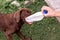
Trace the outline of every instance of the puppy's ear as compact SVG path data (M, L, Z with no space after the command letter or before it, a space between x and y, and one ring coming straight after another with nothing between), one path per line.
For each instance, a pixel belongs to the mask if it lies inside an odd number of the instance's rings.
M24 9L19 9L21 10L16 11L14 15L14 17L17 23L18 22L19 22L21 18L20 19L21 15L21 14L23 10Z
M19 9L16 13L15 11L14 17L17 23L18 22L20 21L20 11Z

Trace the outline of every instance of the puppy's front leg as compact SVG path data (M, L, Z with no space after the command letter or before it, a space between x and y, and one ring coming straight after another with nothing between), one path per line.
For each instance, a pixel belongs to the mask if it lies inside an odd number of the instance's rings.
M25 38L21 32L19 31L17 31L16 34L23 40L31 40L31 38Z
M16 33L22 40L26 39L25 38L21 32L19 31L17 31Z

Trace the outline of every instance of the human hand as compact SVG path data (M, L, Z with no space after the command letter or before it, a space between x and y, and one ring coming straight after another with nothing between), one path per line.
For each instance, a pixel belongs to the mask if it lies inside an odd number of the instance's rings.
M41 10L43 14L43 15L47 17L48 16L49 17L53 17L54 15L55 14L53 9L47 6L43 6L41 9ZM49 12L46 14L44 14L43 11L46 10Z

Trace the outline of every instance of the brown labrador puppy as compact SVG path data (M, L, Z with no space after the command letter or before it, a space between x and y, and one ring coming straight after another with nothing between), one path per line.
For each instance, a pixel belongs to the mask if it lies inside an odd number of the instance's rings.
M12 34L15 33L23 40L32 40L29 38L25 38L20 31L21 28L24 23L26 22L25 19L27 16L31 15L31 11L25 8L21 8L23 9L19 10L16 12L12 14L0 14L0 30L4 31L5 34L7 38L7 40L14 40L12 38Z

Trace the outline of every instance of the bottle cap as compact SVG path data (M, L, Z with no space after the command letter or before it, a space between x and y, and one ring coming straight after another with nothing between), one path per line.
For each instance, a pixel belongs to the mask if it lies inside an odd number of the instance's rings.
M47 14L49 12L47 10L43 10L43 14Z

